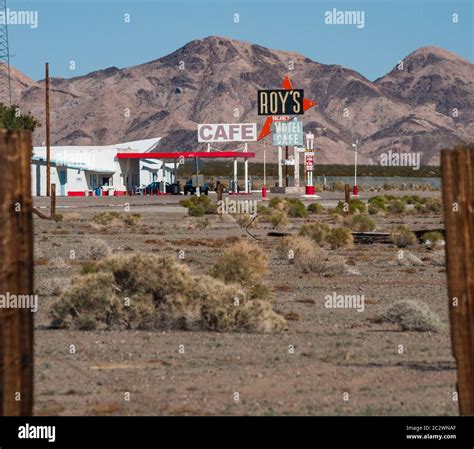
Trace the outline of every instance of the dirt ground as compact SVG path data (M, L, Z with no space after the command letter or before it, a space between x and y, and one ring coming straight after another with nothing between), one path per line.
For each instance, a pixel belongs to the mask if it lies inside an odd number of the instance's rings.
M66 218L62 223L35 218L35 281L40 304L36 317L35 414L44 415L457 415L457 404L454 400L456 374L450 339L445 266L438 260L443 256L418 245L409 250L423 261L423 266L405 267L397 263L398 248L390 244L357 244L350 248L330 251L331 256L343 256L351 270L343 275L328 276L302 273L278 257L276 248L281 239L267 236L270 224L260 224L252 232L270 256L270 271L264 280L274 296L274 309L288 317L288 331L275 334L125 331L73 331L50 329L49 309L80 269L84 259L70 259L71 249L78 255L91 238L104 240L114 253L138 251L175 254L184 249L184 262L196 273L205 273L222 251L238 237L253 240L237 222L209 215L207 227L198 227L199 219L187 216L187 210L179 205L177 197L103 198L58 198L58 211ZM372 318L400 299L412 299L425 302L441 319L445 327L438 333L402 331L395 325L373 323ZM389 230L393 224L403 223L414 229L442 228L442 215L399 215L375 216L378 231ZM141 222L133 226L112 226L102 229L91 224L93 215L103 211L123 212L124 202L130 203L130 212L142 214ZM364 294L365 311L324 308L324 296L333 294ZM305 221L321 219L329 223L336 223L328 214L304 219L292 219L288 231L295 233ZM341 193L324 192L322 204L334 206ZM45 198L35 200L36 207L48 206ZM439 192L426 192L426 196L439 196ZM50 288L56 282L60 288Z

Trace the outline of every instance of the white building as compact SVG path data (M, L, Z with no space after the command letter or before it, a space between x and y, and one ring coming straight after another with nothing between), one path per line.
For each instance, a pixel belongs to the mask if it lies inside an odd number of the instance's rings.
M116 195L132 191L137 187L144 186L156 181L174 182L177 163L165 163L161 160L144 158L136 159L117 159L117 153L146 153L154 151L161 138L155 138L104 146L52 146L50 155L51 161L51 183L56 185L56 194L62 196L82 196L90 194L98 188L105 186ZM37 196L46 195L46 147L34 147L31 167L32 195Z

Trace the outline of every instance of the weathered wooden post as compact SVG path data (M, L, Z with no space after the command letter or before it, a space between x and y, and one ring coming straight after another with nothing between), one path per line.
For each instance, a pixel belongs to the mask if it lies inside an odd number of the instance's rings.
M51 184L51 191L50 206L51 218L54 218L54 216L56 213L56 184L52 183L54 184Z
M458 388L460 413L464 415L474 415L474 150L467 148L457 148L453 150L443 150L441 154L445 232L446 236L446 257L452 345L454 356L457 362Z
M350 196L351 188L349 184L345 184L344 188L345 194L345 203L347 204L348 210L346 211L346 215L348 215L350 210L349 208L350 200Z
M0 130L0 166L3 172L0 178L0 294L4 300L9 295L33 295L33 246L32 207L30 169L32 148L31 143L31 133L27 131L16 131ZM7 308L1 303L0 312L0 415L31 415L33 408L33 315L30 308Z

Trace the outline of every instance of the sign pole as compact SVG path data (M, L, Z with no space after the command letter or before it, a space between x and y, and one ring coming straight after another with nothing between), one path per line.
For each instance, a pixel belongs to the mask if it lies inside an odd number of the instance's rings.
M265 139L264 141L263 160L263 170L264 186L268 185L267 184L266 179L266 154Z
M289 185L288 172L288 166L286 162L285 165L285 187L288 187ZM288 161L289 157L289 151L288 146L285 146L285 160Z
M46 63L45 72L45 101L46 135L46 160L47 164L46 183L46 196L50 197L51 173L51 168L50 145L50 126L49 89L49 63Z
M278 185L280 188L283 187L282 165L282 148L280 145L278 148L278 176L279 178Z
M356 140L354 144L351 145L355 148L355 157L354 176L354 182L353 195L354 197L358 197L359 196L358 192L357 179L357 165L358 145L358 140Z

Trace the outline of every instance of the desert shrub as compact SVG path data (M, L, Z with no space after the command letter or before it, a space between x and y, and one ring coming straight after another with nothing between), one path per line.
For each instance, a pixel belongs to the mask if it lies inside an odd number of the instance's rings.
M88 274L95 273L96 271L96 264L92 261L87 261L83 263L81 267L81 274Z
M386 211L387 209L386 203L386 199L384 196L376 195L377 196L371 197L368 201L369 207L371 206L377 210L377 212L380 211Z
M56 214L53 214L53 220L56 222L63 222L64 218L63 214L58 213L54 213Z
M439 232L437 231L430 231L432 232L427 232L423 234L422 239L425 244L431 249L436 249L439 245L442 240L444 240L444 236Z
M257 214L263 216L270 216L272 211L267 207L260 204L257 204Z
M414 205L419 204L423 202L422 198L418 195L404 195L402 198L405 203L410 205Z
M397 324L403 329L401 330L427 332L437 332L443 327L439 316L431 311L426 304L411 300L403 300L395 303L377 318L376 321L381 322L387 322Z
M327 268L327 252L322 248L316 245L313 240L308 237L300 236L289 236L282 239L278 249L278 253L283 260L287 260L290 264L294 264L298 269L305 273L315 272L318 273L324 273Z
M198 205L194 206L194 205L188 208L188 212L189 216L197 217L201 217L205 215L206 211L206 210L203 205Z
M243 227L247 227L252 221L255 218L249 214L238 214L236 217L238 224Z
M138 224L141 220L141 214L134 213L136 214L127 214L121 218L126 225L132 226Z
M366 206L364 202L358 199L351 199L348 204L349 212L352 214L356 213L365 212L366 210ZM335 208L337 212L342 214L346 211L344 209L345 204L343 201L339 201L337 206Z
M63 287L63 283L57 278L46 277L42 276L42 277L35 281L35 293L43 296L57 296L61 294Z
M325 208L319 203L312 203L308 205L307 210L309 214L321 214L325 212Z
M351 246L354 240L350 229L345 227L338 227L336 228L332 228L326 237L326 242L330 245L332 249L338 249L336 248Z
M247 286L260 283L262 276L267 272L268 262L268 258L266 254L260 247L253 243L250 243L245 240L241 240L226 248L214 267L212 271L212 275L227 282L235 282Z
M188 208L188 214L191 216L202 216L206 214L217 214L217 204L212 201L207 195L202 195L198 196L194 195L187 199L180 200L180 204L184 207Z
M382 212L382 209L380 209L375 206L371 204L369 204L368 207L368 212L370 215L374 215L378 214Z
M273 197L269 200L268 207L274 209L283 209L285 206L283 199L280 197L276 196L274 197Z
M357 215L352 217L350 221L350 225L352 229L358 232L373 232L376 227L375 223L369 216L360 214L362 215Z
M388 211L393 214L400 214L404 212L406 208L406 206L404 202L400 199L394 199L389 202L388 207Z
M269 218L270 222L272 225L274 229L282 229L286 227L288 223L288 218L287 213L281 210L274 210L271 214Z
M114 221L116 221L120 219L120 214L116 212L102 212L94 215L92 220L96 223L100 225L106 225L110 224Z
M52 326L84 330L103 329L107 330L120 329L165 329L268 332L282 330L286 324L284 318L273 311L270 300L251 299L242 287L236 284L226 284L222 280L206 276L193 276L186 265L178 263L174 257L139 253L127 255L115 255L103 261L97 262L95 272L74 278L70 287L63 294L61 300L54 304L51 310Z
M310 238L320 245L324 243L327 235L330 231L330 227L327 224L319 222L312 222L304 224L300 229L299 235L304 237L308 237Z
M416 211L422 213L431 213L429 212L437 213L441 213L443 209L443 207L441 199L437 198L423 198L422 202L416 204L415 207Z
M82 258L86 259L97 260L107 257L111 254L111 250L109 246L103 240L97 239L90 239L85 241L85 248L84 253Z
M338 182L333 182L331 187L333 191L341 191L341 192L345 191L345 183L341 181L336 181Z
M392 243L401 248L413 245L417 242L416 235L412 232L411 232L409 228L404 225L396 225L392 230L390 235L390 239Z
M307 211L305 206L301 200L296 198L287 198L286 201L287 205L286 210L287 210L287 214L291 217L298 218L304 218L308 216L308 211Z

